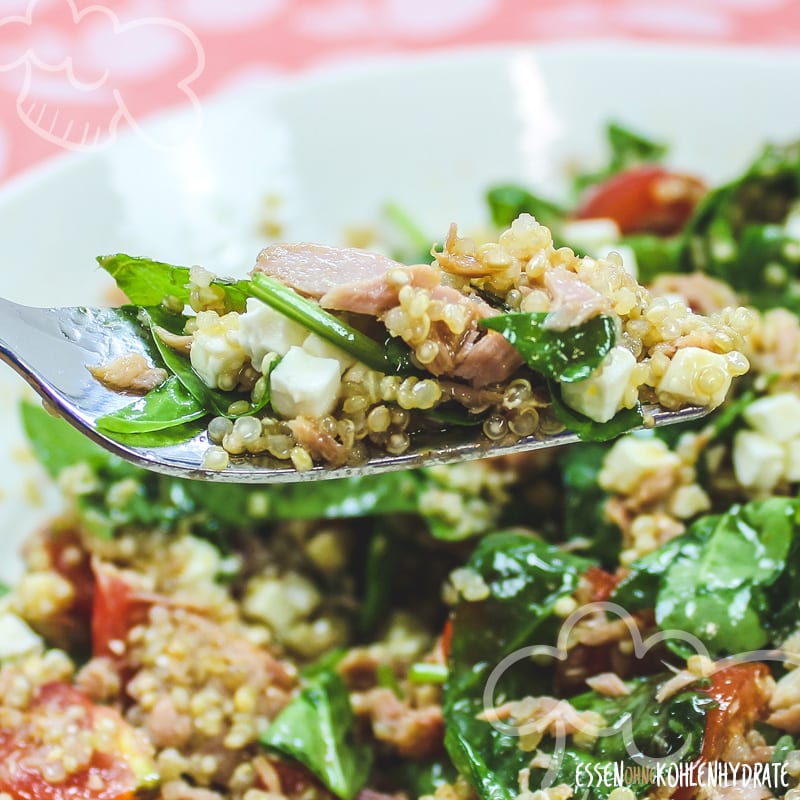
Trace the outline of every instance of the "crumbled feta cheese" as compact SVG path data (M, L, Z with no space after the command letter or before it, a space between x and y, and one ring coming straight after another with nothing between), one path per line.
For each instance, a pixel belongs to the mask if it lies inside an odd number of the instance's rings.
M35 651L41 647L42 640L23 620L14 614L8 612L0 614L0 660L21 656Z
M687 347L677 351L673 357L657 388L659 395L666 394L665 398L658 397L666 405L672 405L674 400L691 404L713 408L719 406L724 400L730 387L732 377L727 356L696 347Z
M340 365L340 373L344 373L347 369L356 363L356 359L352 357L344 351L315 334L311 333L305 339L302 345L303 350L310 354L321 358L336 359Z
M671 451L663 441L649 436L626 436L616 442L605 457L598 479L600 486L607 491L629 494L638 486L645 477L665 469L679 469L681 461L677 454Z
M562 239L580 250L591 251L597 248L616 243L620 238L621 234L616 221L611 218L599 217L594 218L568 221L561 226L560 235Z
M578 251L597 258L606 258L610 252L617 252L622 260L623 266L626 272L636 279L638 275L638 267L635 254L632 248L627 245L619 243L621 233L615 220L608 218L593 218L565 222L560 229L560 237L572 247Z
M669 501L669 512L679 519L688 519L700 513L710 510L711 506L710 499L702 487L697 484L689 484L678 487L672 495Z
M220 553L215 546L208 541L191 536L188 536L181 540L180 549L184 558L182 567L175 577L178 584L182 586L196 586L202 583L212 583L221 570L221 558Z
M271 399L273 409L279 414L287 418L291 418L301 415L313 417L321 417L331 412L335 407L338 397L341 383L339 362L335 359L312 356L297 346L292 346L270 375Z
M239 336L242 348L256 367L262 364L265 355L271 352L284 356L291 346L298 346L302 344L308 333L305 328L256 298L247 298L246 312L240 315L239 326L240 331Z
M769 491L778 483L784 471L784 450L781 444L755 431L738 431L734 438L732 455L734 472L738 482L744 487Z
M607 355L601 364L590 377L582 381L561 385L563 401L571 407L598 423L608 422L621 409L628 384L637 362L632 353L625 347L615 346Z
M235 389L239 380L239 374L247 359L239 339L239 314L230 313L220 317L215 311L204 311L197 314L197 326L190 352L191 365L207 386L228 391Z
M800 436L782 444L783 445L785 454L784 461L784 476L788 481L793 482L800 481Z
M751 427L774 441L782 442L790 440L800 435L800 397L792 393L786 392L760 398L749 405L743 413L744 418Z

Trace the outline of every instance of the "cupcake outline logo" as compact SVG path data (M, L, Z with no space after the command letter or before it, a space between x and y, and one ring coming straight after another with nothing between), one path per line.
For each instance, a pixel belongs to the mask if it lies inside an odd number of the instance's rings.
M692 786L723 784L731 777L727 774L710 776L702 770L689 770L683 760L698 748L698 743L688 731L677 749L660 756L648 754L640 749L634 733L632 715L626 714L612 724L571 714L568 720L553 710L551 721L547 716L518 721L505 715L509 704L497 706L498 685L505 674L519 663L532 660L539 663L564 661L568 658L576 627L582 622L599 614L621 621L627 628L634 658L642 661L652 649L671 643L679 643L684 651L693 653L701 658L706 672L702 675L689 674L686 667L682 671L661 661L679 682L667 692L668 681L661 684L660 690L666 693L660 701L679 693L696 682L732 666L754 663L793 664L793 656L782 648L758 649L714 659L702 641L692 633L678 629L659 629L644 637L632 615L618 603L597 600L577 608L562 622L554 645L536 644L520 647L504 657L495 665L484 684L482 720L491 725L499 735L520 738L532 734L551 737L553 744L552 751L545 764L538 788L547 789L556 785L573 736L578 733L592 741L610 737L621 737L628 763L616 762L604 776L612 787L624 785L624 777L631 772L655 786L668 784L672 789L682 785L681 779L690 781ZM781 781L782 788L790 788L785 768L781 764L780 775L773 777L750 773L741 773L750 785L778 786L777 782L765 784L764 780Z
M64 149L79 151L97 150L113 143L123 122L153 147L168 150L184 142L201 123L201 104L191 85L205 69L205 53L199 38L187 25L168 17L143 17L123 22L115 11L99 3L79 9L74 0L57 0L61 25L57 30L52 23L52 11L43 0L29 0L24 14L0 17L0 76L19 75L18 84L6 76L6 85L17 90L16 108L19 119L34 134ZM190 112L178 130L156 132L140 123L148 109L136 107L154 89L169 107L182 107ZM149 65L146 55L154 55Z

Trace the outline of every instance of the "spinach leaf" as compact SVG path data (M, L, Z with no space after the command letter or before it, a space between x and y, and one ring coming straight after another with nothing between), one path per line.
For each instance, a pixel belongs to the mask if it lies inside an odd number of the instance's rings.
M581 414L564 403L558 384L554 381L548 381L548 387L554 409L559 419L567 429L576 433L583 442L606 442L643 425L644 420L641 410L638 406L632 409L621 409L610 421L603 423L599 423Z
M141 306L158 306L169 298L183 305L188 304L190 296L189 287L190 270L186 267L172 265L146 258L135 257L124 254L98 256L97 260L101 267L111 276L133 304ZM224 291L226 310L241 312L245 310L248 282L223 279L214 279L213 284Z
M363 637L372 634L385 617L390 605L395 574L396 559L398 554L396 550L399 545L398 538L384 530L378 529L372 535L368 546L364 574L364 591L359 610L358 627Z
M528 213L535 217L537 221L546 226L555 232L568 216L566 209L551 201L534 194L519 185L513 184L502 184L491 188L487 193L486 199L491 215L492 221L499 227L508 227L521 213Z
M588 540L588 548L580 548L581 554L597 559L604 567L612 570L616 568L621 547L621 530L606 517L605 508L609 495L598 485L598 478L608 447L601 444L585 443L563 448L558 460L562 475L564 519L562 527L568 540Z
M586 751L570 742L562 753L552 752L556 768L555 784L577 785L579 776L584 786L593 765L602 769L609 766L624 773L625 767L634 767L636 763L628 752L628 747L632 745L639 754L652 758L667 759L671 756L685 763L694 760L700 753L704 737L706 713L716 704L708 694L692 688L684 690L659 703L656 697L659 687L671 675L660 675L628 682L629 694L619 697L609 697L591 691L571 699L570 703L579 711L593 711L602 715L605 730ZM614 781L587 786L588 799L604 800L613 788ZM652 784L639 770L640 780L627 786L639 797L644 796ZM541 785L545 770L532 770L531 788Z
M100 447L61 418L52 416L40 405L25 401L20 404L20 417L26 437L32 448L37 459L44 467L51 477L57 478L64 469L75 464L85 463L95 469L101 468L113 463L122 464L120 459Z
M207 414L206 409L200 405L174 374L160 385L130 405L110 414L101 417L96 420L97 427L102 431L114 433L137 433L159 431L199 419Z
M188 357L182 355L171 348L163 342L156 332L152 331L156 347L166 368L175 376L200 407L210 414L232 418L236 416L230 413L229 408L233 403L244 400L249 402L249 395L238 392L227 392L209 387L194 370ZM255 413L258 409L251 405L246 414Z
M686 271L702 270L725 281L742 294L744 301L761 309L783 306L800 312L800 295L797 284L800 273L800 263L793 255L800 243L789 222L797 213L797 203L800 198L800 141L785 145L768 144L741 177L710 192L698 206L681 236L678 267Z
M486 800L511 800L518 795L517 775L531 757L521 751L516 738L496 730L491 724L477 718L483 710L482 692L487 678L498 661L522 646L554 642L561 621L554 613L555 602L575 591L580 576L592 562L575 556L527 535L513 532L501 532L484 537L466 565L481 576L489 588L488 597L478 601L460 600L454 611L448 675L444 693L445 745L454 764ZM499 697L520 697L543 692L549 683L549 672L528 662L506 674L499 688Z
M787 498L772 498L731 508L726 514L705 516L696 521L685 534L631 565L630 573L619 585L612 598L632 611L654 606L658 625L663 629L677 629L696 636L713 655L734 654L779 642L789 632L796 629L800 616L800 595L796 589L798 542L798 502ZM673 650L684 655L691 653L684 642L670 642ZM787 603L787 592L792 601Z
M640 754L654 758L664 758L682 750L682 760L691 761L702 748L706 711L716 703L707 693L692 689L680 691L661 703L656 698L659 687L673 675L667 673L645 678L637 678L627 683L629 694L618 697L611 697L590 691L572 698L570 702L576 709L596 711L604 718L606 727L616 730L598 738L591 749L593 754L609 761L626 761L627 752L623 723L633 735L631 743Z
M294 699L283 710L260 738L261 743L268 748L303 764L335 795L343 800L351 800L366 783L372 760L372 753L368 746L355 742L355 721L346 687L333 671L319 674L305 685Z
M79 497L79 510L85 522L90 519L95 530L109 537L125 527L146 524L170 530L183 523L195 534L213 536L263 525L273 521L296 519L343 519L410 514L424 520L435 537L451 538L453 522L423 499L428 492L442 489L442 475L447 475L447 468L402 471L317 482L313 485L257 486L219 484L173 478L142 470L112 455L75 430L63 419L51 417L40 405L21 403L20 411L25 432L38 459L53 477L57 477L64 468L85 462L97 475L97 486ZM134 481L137 487L125 503L109 503L108 490L113 483L122 479ZM156 434L163 437L172 430L183 432L180 426ZM457 490L470 500L469 488ZM475 528L475 535L486 531ZM486 526L493 522L487 517Z
M605 180L620 172L643 163L660 161L667 152L667 147L662 143L656 142L613 120L607 125L606 136L610 151L609 161L606 166L596 171L578 174L573 180L573 195L578 196L589 187Z
M614 321L606 315L598 315L579 325L563 330L555 330L546 326L548 314L544 312L516 312L485 318L480 321L481 326L501 333L521 354L530 368L554 380L564 383L571 383L587 379L601 363L615 343L616 333Z
M374 369L381 372L407 374L415 371L411 358L411 350L401 339L390 337L391 347L386 343L382 345L349 325L278 281L260 273L255 273L248 285L248 293L337 347Z
M432 259L431 252L433 242L420 228L407 212L396 203L392 202L386 204L383 210L383 215L399 233L402 241L392 249L391 257L402 263L411 264L431 263Z
M436 758L428 761L417 761L403 760L385 767L381 766L381 773L387 776L392 787L397 787L404 791L409 798L418 798L434 794L437 788L445 784L454 783L457 778L457 774L453 766L445 759Z
M653 234L641 233L628 235L621 238L620 243L629 246L634 253L636 260L638 282L644 284L649 284L660 274L678 271L678 261L682 240L676 236L670 237L660 236Z

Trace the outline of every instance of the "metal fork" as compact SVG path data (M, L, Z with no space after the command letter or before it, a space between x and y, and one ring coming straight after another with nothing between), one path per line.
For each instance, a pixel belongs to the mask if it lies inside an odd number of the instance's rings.
M43 399L46 406L105 449L138 466L161 473L185 478L242 483L284 483L362 475L517 453L574 443L579 436L569 431L542 438L530 437L509 443L490 443L475 428L454 428L443 440L421 444L399 456L378 455L363 465L334 468L318 467L302 472L272 458L257 456L234 457L226 470L214 470L203 467L203 456L210 444L205 431L181 444L156 447L134 446L116 441L97 429L96 419L131 403L132 398L108 389L90 375L87 366L105 364L122 355L135 353L150 354L135 315L128 309L98 308L31 308L0 298L0 357L21 375ZM698 419L707 413L707 409L693 407L673 412L650 406L645 415L648 426L657 426Z

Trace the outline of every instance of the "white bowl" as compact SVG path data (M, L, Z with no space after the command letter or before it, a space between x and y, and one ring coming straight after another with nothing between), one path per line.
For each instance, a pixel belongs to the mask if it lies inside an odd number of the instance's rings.
M0 195L0 237L4 259L2 296L40 306L100 303L110 282L94 268L96 254L122 251L186 264L203 263L221 274L243 274L266 241L259 229L265 215L265 197L278 197L282 239L340 243L347 226L374 224L385 201L395 201L441 241L451 220L467 228L486 220L483 191L494 182L513 180L555 197L563 187L567 162L601 163L604 150L603 126L612 118L670 144L670 162L715 181L737 174L765 140L787 141L800 136L800 109L786 88L800 84L800 56L779 51L680 48L585 42L565 45L473 50L332 68L281 81L251 78L203 101L199 127L191 113L166 114L147 125L147 138L131 132L104 150L59 158L9 184ZM25 386L9 368L0 370L0 488L0 579L13 580L20 566L15 555L21 538L57 508L58 498L37 467L23 457L16 408ZM180 147L155 148L151 141L182 141Z

